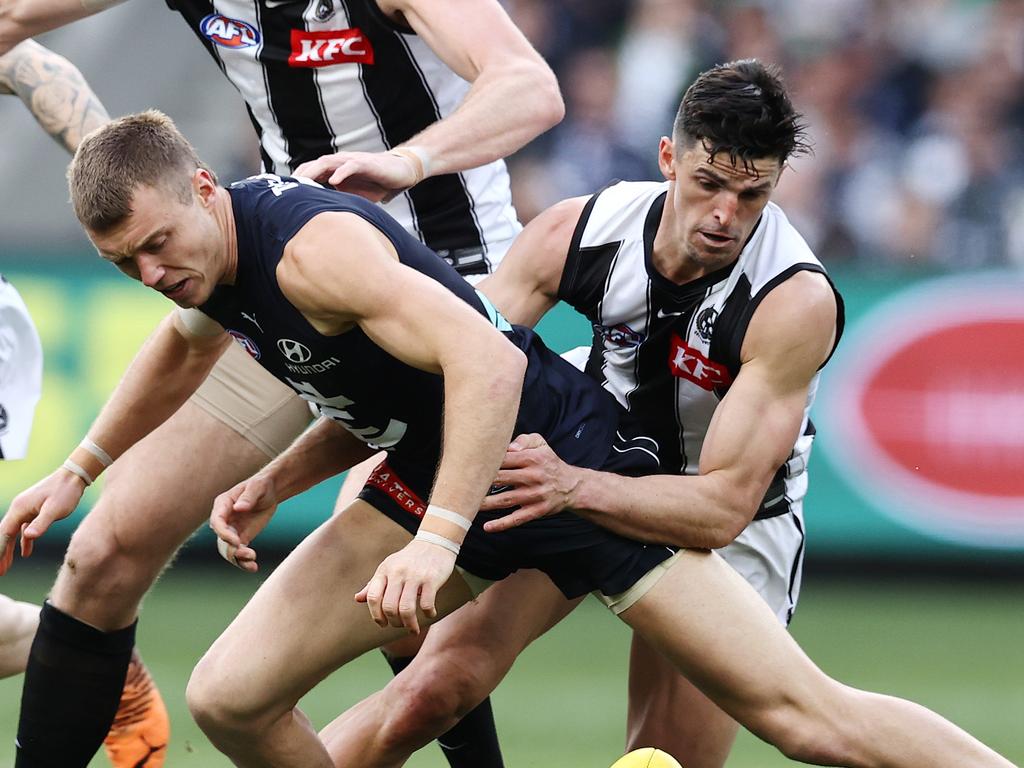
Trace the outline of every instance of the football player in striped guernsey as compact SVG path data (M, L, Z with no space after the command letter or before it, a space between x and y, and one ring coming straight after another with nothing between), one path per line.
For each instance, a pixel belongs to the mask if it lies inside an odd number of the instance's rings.
M748 607L785 627L796 605L804 543L802 509L813 430L808 415L819 377L842 332L843 305L822 266L770 197L789 156L805 149L801 122L775 69L751 60L727 63L701 74L683 99L671 135L658 146L663 182L613 184L590 196L564 200L530 222L495 275L479 286L511 321L532 324L561 299L592 321L593 345L573 358L629 411L650 444L632 446L657 456L660 474L631 478L568 466L537 434L517 436L495 481L503 490L484 499L481 515L514 505L519 509L484 526L494 534L568 509L626 537L691 549L714 550L761 595L760 605ZM848 715L870 699L897 719L921 715L905 702L834 687L838 697L854 696L846 717L817 723L784 704L799 685L766 662L744 677L727 668L729 659L761 658L761 639L725 618L713 594L683 581L662 588L685 594L716 650L703 658L724 664L716 673L690 665L663 642L650 642L635 631L630 660L628 748L653 745L672 754L689 768L717 768L726 762L740 719L752 714L751 708L716 694L738 682L767 708L743 724L793 757L820 764L900 765L852 745L884 742L905 759L908 754L864 720ZM352 708L327 728L336 756L395 766L498 684L522 649L575 607L543 580L498 583L478 598L474 611L457 613L435 627L412 665L380 692ZM399 702L440 700L450 701L449 718L437 717L436 706L399 706ZM934 733L960 740L953 726L928 718ZM697 626L679 616L671 631L687 638ZM776 742L756 722L782 727L789 735ZM629 611L621 615L638 631Z
M109 121L105 110L77 68L66 59L31 40L24 41L0 57L0 94L18 95L43 129L72 154L85 134ZM103 742L114 768L158 768L163 765L169 736L169 722L162 698L141 658L135 652L131 657L114 720ZM0 410L6 410L6 419L27 418L30 423L19 425L19 445L8 444L0 431L0 458L19 458L24 455L34 402L39 395L42 352L30 319L12 286L0 277L0 337L10 333L14 343L0 344L7 352L0 369ZM24 673L40 616L40 606L10 600L0 594L0 677ZM17 397L8 398L8 387L24 380L29 382ZM50 712L43 726L52 729L58 712ZM75 700L73 690L64 690L67 702Z
M284 174L298 172L377 201L410 232L451 263L468 280L477 281L495 268L520 228L512 202L504 158L562 119L564 109L554 74L494 0L169 0L168 5L179 14L244 99L259 142L264 171ZM310 422L307 405L261 369L238 345L225 352L200 390L165 424L112 466L101 498L80 526L68 550L77 570L62 569L51 595L53 631L47 633L49 653L67 680L78 674L70 652L71 638L57 626L61 618L85 622L112 636L135 622L141 599L182 542L205 520L215 494L245 478L284 449ZM100 743L93 735L106 729L106 707L123 664L109 658L108 685L90 687L90 698L74 714L81 727L59 742L34 729L62 693L30 682L21 717L19 767L56 764L64 768L83 768ZM21 39L104 10L119 0L0 0L0 54ZM499 768L503 764L488 701L439 740L452 767ZM389 646L385 655L395 672L404 667L419 640ZM359 484L346 486L337 508L352 498ZM157 460L166 468L155 477L146 470ZM262 319L257 308L248 319L257 330Z

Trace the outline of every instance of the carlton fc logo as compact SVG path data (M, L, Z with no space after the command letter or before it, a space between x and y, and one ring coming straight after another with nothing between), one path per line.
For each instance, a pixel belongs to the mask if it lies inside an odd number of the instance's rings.
M278 339L277 346L282 355L288 360L293 363L304 363L310 360L312 355L310 349L299 342L289 339Z
M219 14L210 14L201 20L199 28L203 35L219 46L229 48L246 48L258 45L260 41L259 31L254 27L246 22Z

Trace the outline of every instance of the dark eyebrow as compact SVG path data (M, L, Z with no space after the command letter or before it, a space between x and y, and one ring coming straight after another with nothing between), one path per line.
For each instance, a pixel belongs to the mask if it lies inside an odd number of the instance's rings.
M709 178L724 187L729 188L735 186L731 180L720 175L716 172L705 166L701 166L696 169L695 173ZM769 178L762 177L762 180L748 187L744 187L739 190L741 192L753 191L758 193L768 191L774 186Z

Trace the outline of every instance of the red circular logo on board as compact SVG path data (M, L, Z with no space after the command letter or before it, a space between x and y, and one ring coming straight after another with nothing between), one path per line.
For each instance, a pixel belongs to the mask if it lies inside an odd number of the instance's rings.
M879 510L917 529L964 543L1004 547L1024 546L1024 282L1017 274L979 277L960 276L927 282L899 293L871 309L844 340L821 394L823 436L840 472Z

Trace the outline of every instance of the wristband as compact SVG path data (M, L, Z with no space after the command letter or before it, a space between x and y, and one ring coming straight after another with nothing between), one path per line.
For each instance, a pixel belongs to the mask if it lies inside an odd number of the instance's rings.
M69 458L63 462L62 467L68 471L82 479L87 487L91 485L94 481L94 478L83 468Z
M415 539L441 547L456 555L460 553L460 545L440 535L426 531L418 530L414 538Z
M430 504L427 508L424 517L431 515L452 523L458 526L465 531L469 531L471 525L471 521L462 515L442 507Z
M85 436L79 446L91 454L106 468L110 466L113 462L111 456L89 438Z

